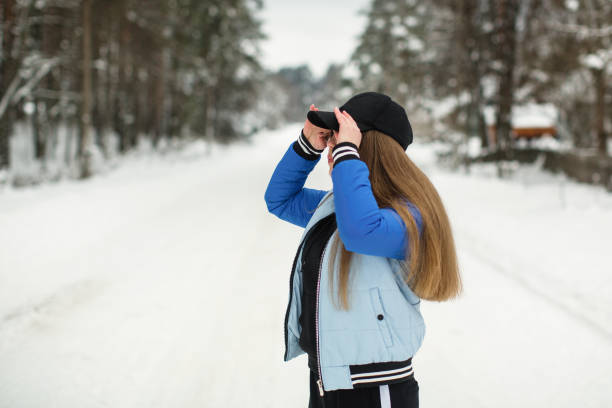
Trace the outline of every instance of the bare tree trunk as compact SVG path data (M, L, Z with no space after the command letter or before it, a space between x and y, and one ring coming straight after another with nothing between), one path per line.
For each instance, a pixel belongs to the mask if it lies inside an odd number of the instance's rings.
M475 13L476 18L471 22L472 32L475 37L475 47L478 51L478 59L474 62L476 66L473 71L476 75L475 82L476 92L474 96L476 102L478 119L477 117L478 134L481 141L481 148L488 149L490 145L484 111L485 100L482 79L484 77L488 61L486 61L489 45L485 34L482 29L480 22L486 18L482 9L482 4L477 1L475 5L476 10Z
M103 107L103 92L100 92L101 84L103 81L101 71L94 66L92 66L90 78L91 78L91 88L92 92L91 105L91 122L93 133L92 142L95 146L100 147L102 146L103 125L103 115L102 111ZM101 31L101 25L99 20L94 23L92 22L90 39L91 43L91 59L92 63L99 60L101 56L100 55ZM99 12L94 6L93 9L94 16Z
M484 102L482 80L485 65L483 60L484 44L483 35L480 27L482 19L479 3L472 0L463 0L456 4L457 10L454 12L460 15L458 39L459 45L462 49L462 57L465 62L467 87L470 93L470 101L467 113L468 117L466 121L466 134L471 135L477 134L481 140L481 146L484 148L488 147L488 141L483 112Z
M180 82L179 65L178 59L176 55L171 55L171 70L173 77L170 83L168 109L167 113L168 119L167 132L170 137L175 137L180 136L180 126L178 118L180 117L180 91L178 88Z
M499 149L508 151L510 147L511 137L511 115L514 98L514 72L516 64L516 22L518 14L519 0L498 0L498 8L497 12L498 26L498 39L497 46L500 64L498 98L496 117L496 133Z
M166 77L165 56L166 51L165 46L158 52L158 68L153 80L153 84L154 88L153 93L153 99L154 103L153 110L153 143L156 148L163 132L162 128L164 111L165 75Z
M100 27L93 32L99 31L94 35L93 42L94 62L97 58L101 61L104 60L103 68L98 69L94 69L92 82L93 91L95 96L93 119L94 126L97 134L96 142L99 146L105 158L109 159L108 131L110 127L109 112L111 101L109 98L109 89L108 82L112 64L110 47L109 45L112 41L109 13L107 11L104 15L103 20L96 25ZM102 49L102 44L107 44L104 51Z
M606 78L606 73L605 68L596 70L594 68L592 71L595 80L596 104L595 129L598 141L597 146L598 153L605 156L608 154L607 147L607 136L604 123L605 119L605 110Z
M29 100L35 106L31 115L31 122L33 134L34 150L34 156L36 159L44 161L45 160L46 136L41 130L40 122L39 99L35 96Z
M106 129L110 131L112 130L115 134L119 134L119 124L117 111L119 110L118 83L113 74L113 70L119 68L119 59L118 54L120 51L118 46L119 40L114 34L118 32L119 23L118 22L118 8L115 4L109 13L108 28L108 39L109 45L106 50L107 66L105 78L105 102L106 106L105 111L105 115ZM111 155L111 145L109 143L105 145L105 154Z
M115 95L116 101L115 127L119 136L119 149L122 153L128 150L129 146L128 128L125 120L127 113L127 94L126 90L127 84L128 54L129 34L125 6L120 7L119 26L119 51L118 60L119 68L118 87Z
M139 79L138 70L139 64L132 55L131 62L131 70L132 74L129 83L129 92L131 99L131 110L133 119L132 120L129 142L130 148L136 147L138 143L138 138L142 128L142 116L140 100L142 92Z
M478 132L481 142L481 146L483 149L487 149L490 147L489 136L486 122L483 110L481 108L478 113ZM485 106L482 102L484 99L482 85L480 88L480 96L481 106Z
M0 101L2 98L3 94L8 88L11 81L16 74L17 68L16 60L12 54L13 50L14 40L13 29L16 17L15 12L15 0L3 0L0 4L0 21L1 25L0 40ZM4 115L0 115L0 169L10 166L10 148L9 143L12 132L13 124L13 110L9 105Z
M57 143L58 138L57 133L60 121L58 110L57 108L62 106L62 102L61 80L56 80L53 74L54 71L60 74L56 77L61 79L62 68L61 62L45 77L41 83L47 91L57 91L58 96L46 98L43 105L45 109L41 118L43 139L39 149L41 151L53 151ZM62 8L56 5L46 5L44 14L45 18L42 29L42 47L43 53L46 58L52 58L60 47L63 32L60 26L64 11ZM44 158L43 166L46 166L46 158Z
M214 135L213 111L215 102L214 97L214 88L211 86L207 86L203 89L204 95L204 102L202 108L202 116L204 133L204 137L207 143L206 154L208 155L212 153L212 146L214 139L213 133Z
M80 178L86 178L90 177L92 173L91 152L92 144L91 123L91 103L92 93L91 70L91 0L83 0L82 6L83 8L83 78L81 116L81 138L79 154L80 158Z
M497 42L498 60L500 63L497 99L496 124L496 149L503 151L502 157L507 158L511 158L512 151L511 147L511 133L512 127L511 118L512 108L514 100L514 73L516 65L516 25L520 0L497 0ZM505 177L505 171L502 165L502 161L497 162L497 171L498 177Z

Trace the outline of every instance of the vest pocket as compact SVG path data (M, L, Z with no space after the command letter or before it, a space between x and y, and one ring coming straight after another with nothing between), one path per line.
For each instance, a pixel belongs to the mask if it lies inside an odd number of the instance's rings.
M388 323L388 318L383 307L382 299L379 287L375 287L369 289L370 300L374 313L373 317L376 321L380 332L383 338L386 347L391 347L393 344L391 333Z

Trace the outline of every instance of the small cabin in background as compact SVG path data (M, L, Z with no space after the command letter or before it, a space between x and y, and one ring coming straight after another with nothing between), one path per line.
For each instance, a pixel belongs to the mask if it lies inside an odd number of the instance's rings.
M523 139L528 141L541 138L547 136L557 138L558 112L557 108L551 104L538 104L533 103L522 105L516 105L513 107L511 120L512 126L512 137L515 141ZM495 108L487 106L484 110L485 121L490 143L495 144L496 140L495 115Z

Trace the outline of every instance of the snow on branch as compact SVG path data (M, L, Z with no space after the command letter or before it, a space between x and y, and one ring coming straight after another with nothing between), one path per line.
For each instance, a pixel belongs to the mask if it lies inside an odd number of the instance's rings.
M562 23L557 22L553 21L549 21L548 24L551 28L556 30L562 32L570 34L575 34L581 38L594 38L612 36L612 25L607 26L599 28L586 26L582 25Z
M3 116L10 103L16 103L25 96L31 93L33 88L54 66L58 64L60 59L58 57L46 59L34 57L29 60L27 58L11 82L5 93L0 100L0 118ZM27 78L30 77L21 88L18 88L22 78Z

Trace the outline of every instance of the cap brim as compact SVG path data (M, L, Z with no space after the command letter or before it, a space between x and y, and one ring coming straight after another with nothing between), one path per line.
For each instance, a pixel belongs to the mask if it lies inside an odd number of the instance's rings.
M308 120L314 125L326 129L331 129L339 131L339 124L335 116L334 112L324 111L318 111L310 110L307 115Z

